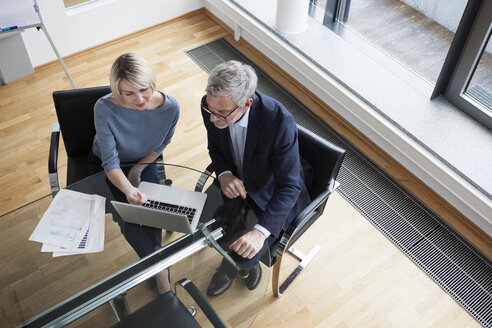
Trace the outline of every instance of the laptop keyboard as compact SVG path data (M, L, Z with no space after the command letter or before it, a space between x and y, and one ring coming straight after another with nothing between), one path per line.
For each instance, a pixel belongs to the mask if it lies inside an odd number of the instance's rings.
M196 209L177 205L171 204L166 203L153 200L149 200L145 203L141 205L148 208L149 208L167 212L172 213L181 214L187 216L188 219L190 223L190 225L196 212Z

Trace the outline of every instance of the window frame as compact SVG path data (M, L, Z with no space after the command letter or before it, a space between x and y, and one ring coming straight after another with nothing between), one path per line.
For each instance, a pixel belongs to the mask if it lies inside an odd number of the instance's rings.
M470 26L470 30L463 49L454 69L453 74L444 93L444 97L472 117L487 127L492 130L492 109L488 109L482 104L466 93L470 82L488 43L492 32L492 15L489 14L492 12L492 1L481 1L481 3L471 22L467 22Z

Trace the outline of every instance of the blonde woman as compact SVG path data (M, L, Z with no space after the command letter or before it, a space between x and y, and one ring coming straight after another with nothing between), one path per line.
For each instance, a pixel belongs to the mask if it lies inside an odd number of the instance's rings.
M147 197L138 188L140 181L159 183L155 161L162 153L171 140L179 117L179 103L175 98L155 89L156 80L154 72L148 62L138 55L133 53L127 53L118 57L111 67L110 78L111 93L99 99L95 105L94 112L94 119L96 131L92 152L89 157L89 164L93 172L103 169L108 179L121 193L121 198L126 199L129 203L140 205L147 201ZM119 218L115 218L119 225L124 236L140 257L144 257L161 247L162 237L161 229L126 223ZM156 277L159 292L165 292L170 289L167 269ZM139 163L128 170L121 170L120 163Z

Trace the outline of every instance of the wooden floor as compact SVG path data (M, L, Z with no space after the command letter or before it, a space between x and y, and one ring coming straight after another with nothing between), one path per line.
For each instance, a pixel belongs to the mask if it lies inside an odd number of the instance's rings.
M264 306L252 327L480 327L476 321L339 195L335 194L330 200L323 216L305 238L299 242L299 249L306 251L317 242L323 250L281 299L276 299L270 291L267 295ZM201 10L181 18L66 58L65 62L77 86L84 87L108 84L108 72L112 61L123 52L136 51L150 62L157 74L157 87L175 96L181 102L181 116L172 142L164 154L167 161L203 169L209 160L206 150L206 136L199 113L199 99L203 95L207 77L206 73L183 52L224 36L231 38L230 34ZM69 89L70 85L59 64L55 62L36 69L35 73L0 87L0 187L0 213L5 213L49 193L47 173L47 158L51 125L56 119L51 98L52 90ZM61 144L59 163L61 167L60 178L65 176L63 148ZM0 253L4 259L8 248L1 247ZM290 82L282 79L281 84Z

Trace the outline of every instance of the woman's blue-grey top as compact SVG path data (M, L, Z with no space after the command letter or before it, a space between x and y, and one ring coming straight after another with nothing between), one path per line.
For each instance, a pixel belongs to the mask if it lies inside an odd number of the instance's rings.
M104 96L97 101L94 108L94 118L96 133L92 149L94 154L100 158L106 175L110 170L120 168L120 162L132 163L136 162L153 151L160 154L171 141L179 115L180 106L177 100L172 96L162 93L165 98L164 104L152 110L134 110L117 105L109 99L112 95L111 93Z

